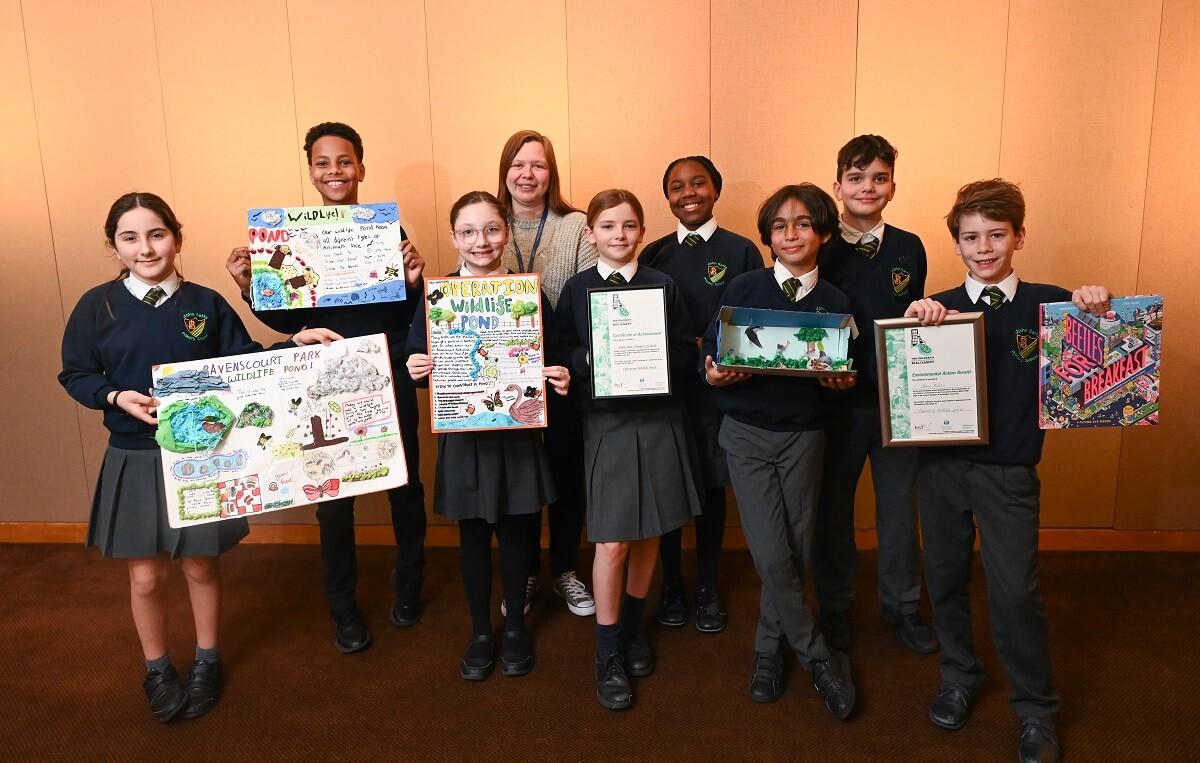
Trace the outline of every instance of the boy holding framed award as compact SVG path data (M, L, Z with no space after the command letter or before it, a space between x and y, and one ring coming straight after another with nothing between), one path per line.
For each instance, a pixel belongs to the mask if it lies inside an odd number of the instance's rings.
M1038 336L1040 304L1070 300L1080 309L1102 315L1108 308L1110 292L1101 286L1084 286L1072 293L1056 286L1020 281L1012 268L1012 256L1025 245L1024 199L1018 186L997 178L963 185L947 218L956 251L968 270L964 284L931 297L953 312L983 311L984 315L990 441L987 445L923 448L918 475L927 582L934 611L934 627L942 649L941 684L928 713L932 722L943 729L958 729L966 722L971 702L985 675L974 649L968 586L977 529L986 575L994 642L1012 687L1011 703L1021 722L1020 761L1057 761L1060 753L1054 723L1060 705L1051 683L1045 612L1038 584L1037 560L1040 486L1036 466L1041 457L1044 432L1038 428ZM910 305L906 317L922 317L932 300L921 300Z

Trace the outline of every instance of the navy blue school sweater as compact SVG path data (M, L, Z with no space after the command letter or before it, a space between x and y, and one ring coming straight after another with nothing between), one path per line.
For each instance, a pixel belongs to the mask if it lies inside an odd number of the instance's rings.
M819 263L821 277L837 287L849 297L860 336L852 342L851 353L859 373L858 384L848 397L856 407L878 407L876 352L874 330L874 320L902 317L911 302L924 297L927 268L926 252L919 237L912 233L886 224L880 248L875 257L869 259L860 253L838 233L834 234L822 254Z
M698 360L692 320L675 281L662 272L640 264L628 286L663 286L665 291L666 325L668 336L668 358L672 394L632 398L592 399L591 370L588 357L590 337L589 289L613 289L613 285L605 281L594 266L571 277L563 287L555 312L557 356L568 368L571 375L571 398L582 412L634 412L661 408L678 400L696 372Z
M932 296L948 308L962 312L980 311L984 313L988 399L989 444L985 446L928 447L922 449L922 458L956 457L979 463L1034 466L1041 460L1044 432L1038 426L1038 351L1039 307L1042 303L1071 301L1071 292L1054 285L1019 282L1014 299L993 310L985 302L971 303L964 285Z
M651 267L669 275L678 286L692 318L694 335L698 337L703 335L720 306L726 289L733 279L747 272L764 268L763 260L757 247L748 239L722 228L718 228L707 241L702 241L694 246L679 243L675 231L647 245L639 257L639 264Z
M742 423L774 431L801 431L821 428L824 424L824 408L830 396L825 393L815 378L754 374L747 380L716 388L716 398L721 411ZM820 277L811 291L796 303L788 299L776 281L773 269L765 268L737 277L726 290L723 306L759 308L800 312L850 313L850 300L837 288ZM704 335L703 354L717 359L717 336L718 320L715 316Z
M133 390L145 394L151 386L151 367L155 364L189 361L260 351L263 347L251 339L240 317L220 294L204 286L185 281L171 297L155 308L137 299L120 280L98 285L81 296L66 325L62 346L63 369L57 379L72 397L87 408L102 410L111 446L127 449L156 449L155 428L106 403L112 390Z

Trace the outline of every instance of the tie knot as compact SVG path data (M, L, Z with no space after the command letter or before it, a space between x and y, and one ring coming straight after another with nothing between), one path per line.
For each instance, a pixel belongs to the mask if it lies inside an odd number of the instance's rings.
M701 243L703 239L701 235L695 232L689 232L683 240L684 244L690 247L694 247Z
M878 251L879 245L879 239L869 233L863 235L855 246L856 250L868 258L873 258Z
M794 301L801 286L801 279L794 277L790 277L783 282L781 286L782 289L789 301Z
M616 285L624 285L627 283L627 279L618 271L614 270L606 279L608 283Z
M165 290L158 286L154 286L147 292L142 301L152 307L156 305L159 299L165 292Z
M982 294L987 300L990 307L994 309L998 308L1005 302L1005 294L1000 288L994 285L990 285L984 288Z

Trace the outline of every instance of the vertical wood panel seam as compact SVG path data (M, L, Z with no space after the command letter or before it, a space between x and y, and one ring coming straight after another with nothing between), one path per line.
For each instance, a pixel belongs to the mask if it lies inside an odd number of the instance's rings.
M154 42L155 63L156 67L155 71L158 81L160 96L160 105L164 138L164 146L167 160L168 184L170 191L170 197L176 206L179 202L174 184L173 168L171 160L170 142L166 112L165 92L163 85L163 76L161 68L161 57L159 53L157 22L153 0L150 0L149 4L152 31Z
M709 0L708 7L708 81L707 85L708 97L708 130L706 155L710 157L713 155L712 132L713 134L712 123L713 81L713 27L712 0Z
M34 89L26 23L24 17L24 3L19 1L18 6L26 63L26 75L29 88L31 109L34 122L34 131L41 173L47 225L49 230L52 261L54 266L63 327L64 331L67 320L64 297L62 291L62 282L55 240L53 220L49 199L44 157L37 111L37 98ZM87 474L87 464L82 419L82 407L71 398L74 417L76 421L80 459L80 488L86 496Z
M1004 58L1002 64L1002 81L1000 118L998 142L998 150L996 170L994 177L1000 177L1001 173L1004 143L1004 118L1007 94L1007 65L1010 48L1012 16L1012 0L1008 0L1007 5Z
M284 1L285 24L289 64L289 78L291 83L294 131L295 140L300 141L300 134L297 91L296 86L293 49L294 51L290 21L290 2ZM298 187L298 194L299 203L303 205L304 189L304 173L302 167L297 177Z
M861 37L861 29L862 5L861 0L856 0L855 7L856 11L855 16L856 25L855 30L855 52L852 100L852 136L859 134L857 117L858 111L857 91L858 77L860 72L859 59L859 53ZM840 167L838 171L840 174Z
M438 225L437 221L438 209L438 191L436 167L438 152L436 147L432 108L433 93L432 80L432 68L430 58L430 43L428 5L427 0L423 0L422 5L426 60L427 100L429 119L430 149L430 166L434 213L433 228L436 232ZM446 272L441 257L441 236L435 236L435 255L437 259L438 273Z
M1134 283L1134 293L1141 293L1140 271L1144 253L1145 218L1149 185L1149 172L1153 146L1155 118L1157 113L1157 92L1162 60L1164 2L1160 2L1160 8L1158 42L1156 49L1155 76L1152 92L1149 137L1147 143L1145 170L1143 180L1143 198L1139 224L1139 237L1138 255ZM1121 466L1126 439L1131 436L1123 427L1118 441L1117 462L1118 477L1114 494L1113 503L1112 526L1115 530L1118 527L1122 493Z
M569 25L568 15L569 11L569 5L567 0L563 0L563 21L564 67L566 102L567 152L571 167L570 202L574 207L576 198L575 187L577 175L574 159L572 140L570 99L571 93L570 66Z

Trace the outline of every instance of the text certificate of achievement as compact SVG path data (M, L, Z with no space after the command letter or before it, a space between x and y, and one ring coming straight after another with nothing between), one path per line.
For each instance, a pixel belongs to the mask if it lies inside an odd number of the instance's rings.
M896 319L875 321L880 377L881 428L884 446L986 444L988 438L986 408L986 363L983 348L982 313L951 315L941 326L922 326L914 319Z
M594 398L621 397L670 394L666 323L665 289L660 286L589 290L591 364L592 372L592 394Z

